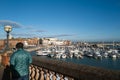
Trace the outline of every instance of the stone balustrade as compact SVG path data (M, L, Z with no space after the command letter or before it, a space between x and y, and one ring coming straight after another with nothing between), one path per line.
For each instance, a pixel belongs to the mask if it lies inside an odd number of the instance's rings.
M33 58L33 62L29 68L30 72L30 80L120 80L120 73L119 69L118 71L103 69L104 68L98 68L90 66L77 64L67 62L54 59L49 58L45 58L37 56L32 56Z
M120 71L107 70L105 69L93 67L92 66L80 65L72 63L70 63L62 61L50 59L43 58L35 56L33 56L33 63L30 67L30 80L120 80Z
M40 67L32 65L30 67L30 80L74 80L74 79L67 76L65 76L59 73L57 73L53 71Z

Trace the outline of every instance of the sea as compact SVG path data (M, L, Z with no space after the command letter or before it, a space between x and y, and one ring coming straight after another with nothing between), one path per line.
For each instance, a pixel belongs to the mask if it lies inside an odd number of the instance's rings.
M60 60L64 61L78 64L82 64L91 66L98 67L111 70L120 70L120 58L113 59L108 57L109 58L96 59L88 57L83 56L85 57L83 59L71 58L59 59L51 58L47 56L38 56L39 57L50 59L56 60ZM32 56L36 56L38 55L35 55L35 52L31 52Z

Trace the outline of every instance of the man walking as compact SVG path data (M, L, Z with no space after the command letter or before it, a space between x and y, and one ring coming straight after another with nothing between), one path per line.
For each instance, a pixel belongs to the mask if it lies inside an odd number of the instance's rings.
M29 67L32 62L32 58L29 52L25 51L23 48L24 44L23 46L23 43L20 42L16 44L16 49L18 49L14 52L13 53L10 58L10 65L12 72L12 77L13 79L11 80L29 80Z

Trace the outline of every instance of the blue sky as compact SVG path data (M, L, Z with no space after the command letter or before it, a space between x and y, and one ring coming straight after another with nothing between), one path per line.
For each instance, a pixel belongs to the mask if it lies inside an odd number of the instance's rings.
M116 41L120 40L120 0L0 0L0 21L7 21L14 22L21 25L21 27L17 28L14 27L11 33L14 37L56 37L60 39L76 40L87 41ZM6 34L3 29L3 27L1 24L0 29L0 35L1 33L0 39L5 38L7 38L5 36Z

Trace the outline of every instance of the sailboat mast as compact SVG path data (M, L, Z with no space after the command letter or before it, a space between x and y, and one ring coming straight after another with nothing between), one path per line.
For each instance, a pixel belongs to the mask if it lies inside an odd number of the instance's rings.
M114 40L113 42L113 50L114 48Z
M103 42L103 51L104 49L104 40Z

